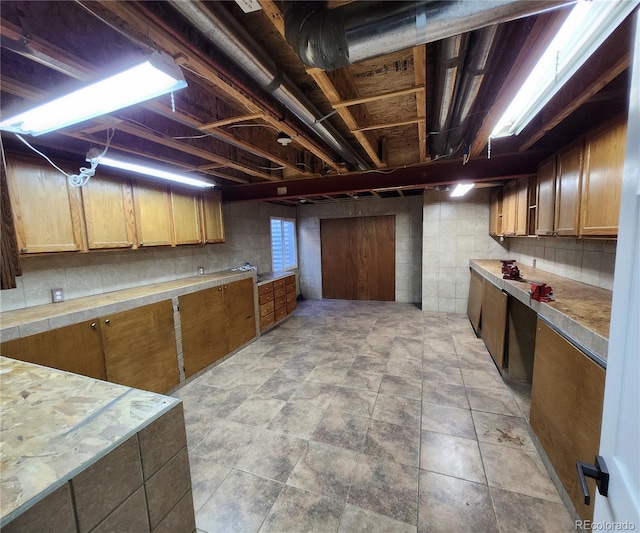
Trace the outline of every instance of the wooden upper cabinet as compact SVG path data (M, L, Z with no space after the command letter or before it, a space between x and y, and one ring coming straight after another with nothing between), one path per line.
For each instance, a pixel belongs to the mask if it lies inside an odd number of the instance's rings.
M537 180L535 235L553 235L554 231L554 216L555 194L556 170L556 160L554 156L540 164L538 169Z
M204 243L219 243L224 242L224 230L222 210L221 194L216 191L211 193L204 193L202 199L202 211Z
M505 185L503 190L502 229L502 234L506 236L513 236L516 232L516 216L517 194L517 184L513 179Z
M584 179L582 185L582 210L580 231L581 235L616 236L618 232L618 227L626 138L626 122L622 120L617 121L587 136L586 141Z
M80 190L70 186L66 177L57 170L17 158L9 161L7 175L16 232L18 248L22 254L50 252L77 251L82 249L82 228L80 210Z
M489 234L493 236L500 235L502 234L502 223L503 193L502 188L496 187L491 190L490 203Z
M174 244L178 245L183 244L198 244L202 242L201 226L200 221L200 199L198 193L172 189L171 194L171 202L173 219L174 235Z
M557 162L557 170L555 202L555 233L560 236L579 236L580 204L583 168L584 138L580 141L566 148L558 153Z
M529 177L517 179L516 186L516 199L515 222L515 232L516 236L526 236L528 232L529 202Z
M136 226L139 247L158 246L167 246L173 244L173 229L171 200L169 191L167 187L154 185L141 182L134 182L134 199Z
M82 197L87 237L88 249L132 248L137 241L135 230L135 222L132 190L129 182L118 179L93 176L82 188Z

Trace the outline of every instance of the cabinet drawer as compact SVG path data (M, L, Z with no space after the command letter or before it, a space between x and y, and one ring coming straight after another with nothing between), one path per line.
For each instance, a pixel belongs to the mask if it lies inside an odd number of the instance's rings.
M269 293L273 291L273 283L269 283L262 285L258 286L258 294L261 295Z
M286 292L286 290L284 286L273 290L275 299L279 298L280 297L285 296Z
M279 279L273 282L273 286L274 290L276 290L285 286L285 279L283 278L281 279Z
M296 301L296 296L295 292L289 292L291 293L287 293L286 297L287 303L294 302Z
M294 300L290 302L287 302L287 313L289 314L293 312L297 307L297 302L298 301Z
M286 307L286 296L282 296L274 300L274 309L277 310L283 307Z
M260 305L260 316L261 318L266 316L269 314L273 314L274 310L274 303L272 300L271 302Z
M274 300L274 296L272 291L268 293L262 294L259 297L259 303L260 305L265 304Z
M274 314L268 314L270 315L261 318L260 321L260 327L261 331L273 324L275 321Z
M288 285L294 285L295 287L295 275L293 275L285 278L285 284Z
M287 311L286 307L282 307L281 309L276 310L275 315L276 322L282 319L287 316Z
M290 284L286 285L286 292L289 293L295 293L296 291L296 287L295 282L294 284Z

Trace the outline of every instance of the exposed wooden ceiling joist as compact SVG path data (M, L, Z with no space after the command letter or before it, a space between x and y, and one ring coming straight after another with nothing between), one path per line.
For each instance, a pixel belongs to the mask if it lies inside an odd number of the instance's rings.
M334 103L334 108L345 107L368 103L386 99L399 97L417 93L424 92L425 88L423 84L422 86L408 88L362 97L349 100L344 100L335 104Z

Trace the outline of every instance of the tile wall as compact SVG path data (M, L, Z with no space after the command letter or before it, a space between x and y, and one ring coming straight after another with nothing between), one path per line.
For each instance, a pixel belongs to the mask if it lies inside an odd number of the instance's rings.
M322 299L321 251L320 238L320 219L384 215L395 215L396 235L396 302L419 303L421 299L422 224L422 196L400 198L372 199L332 203L299 205L298 210L298 225L300 286L302 295L307 299Z
M23 276L17 278L17 288L1 291L0 296L0 310L5 311L51 303L51 288L62 288L66 299L70 299L148 284L194 276L201 265L207 273L242 265L247 261L264 271L271 271L270 230L269 216L295 217L295 208L265 203L235 203L224 205L225 243L202 246L95 252L79 254L55 254L22 258Z

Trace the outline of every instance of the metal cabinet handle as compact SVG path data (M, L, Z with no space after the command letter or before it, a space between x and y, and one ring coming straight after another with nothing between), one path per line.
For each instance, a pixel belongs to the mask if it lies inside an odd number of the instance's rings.
M27 251L27 247L22 247L20 251L23 253L26 253Z
M129 247L133 247L134 245L134 244L132 241L129 245Z
M96 328L97 324L94 322L92 323L91 324L91 328Z
M140 241L139 246L143 246L144 244L145 243L141 242Z
M590 465L580 461L576 461L576 466L583 496L585 505L590 505L591 498L589 493L589 489L586 480L586 476L596 480L596 485L600 494L606 497L608 494L609 476L609 472L605 462L602 456L595 456L595 465Z
M111 323L110 322L110 319L106 319L105 322L107 324Z
M219 286L218 289L218 291L222 291L222 286Z

